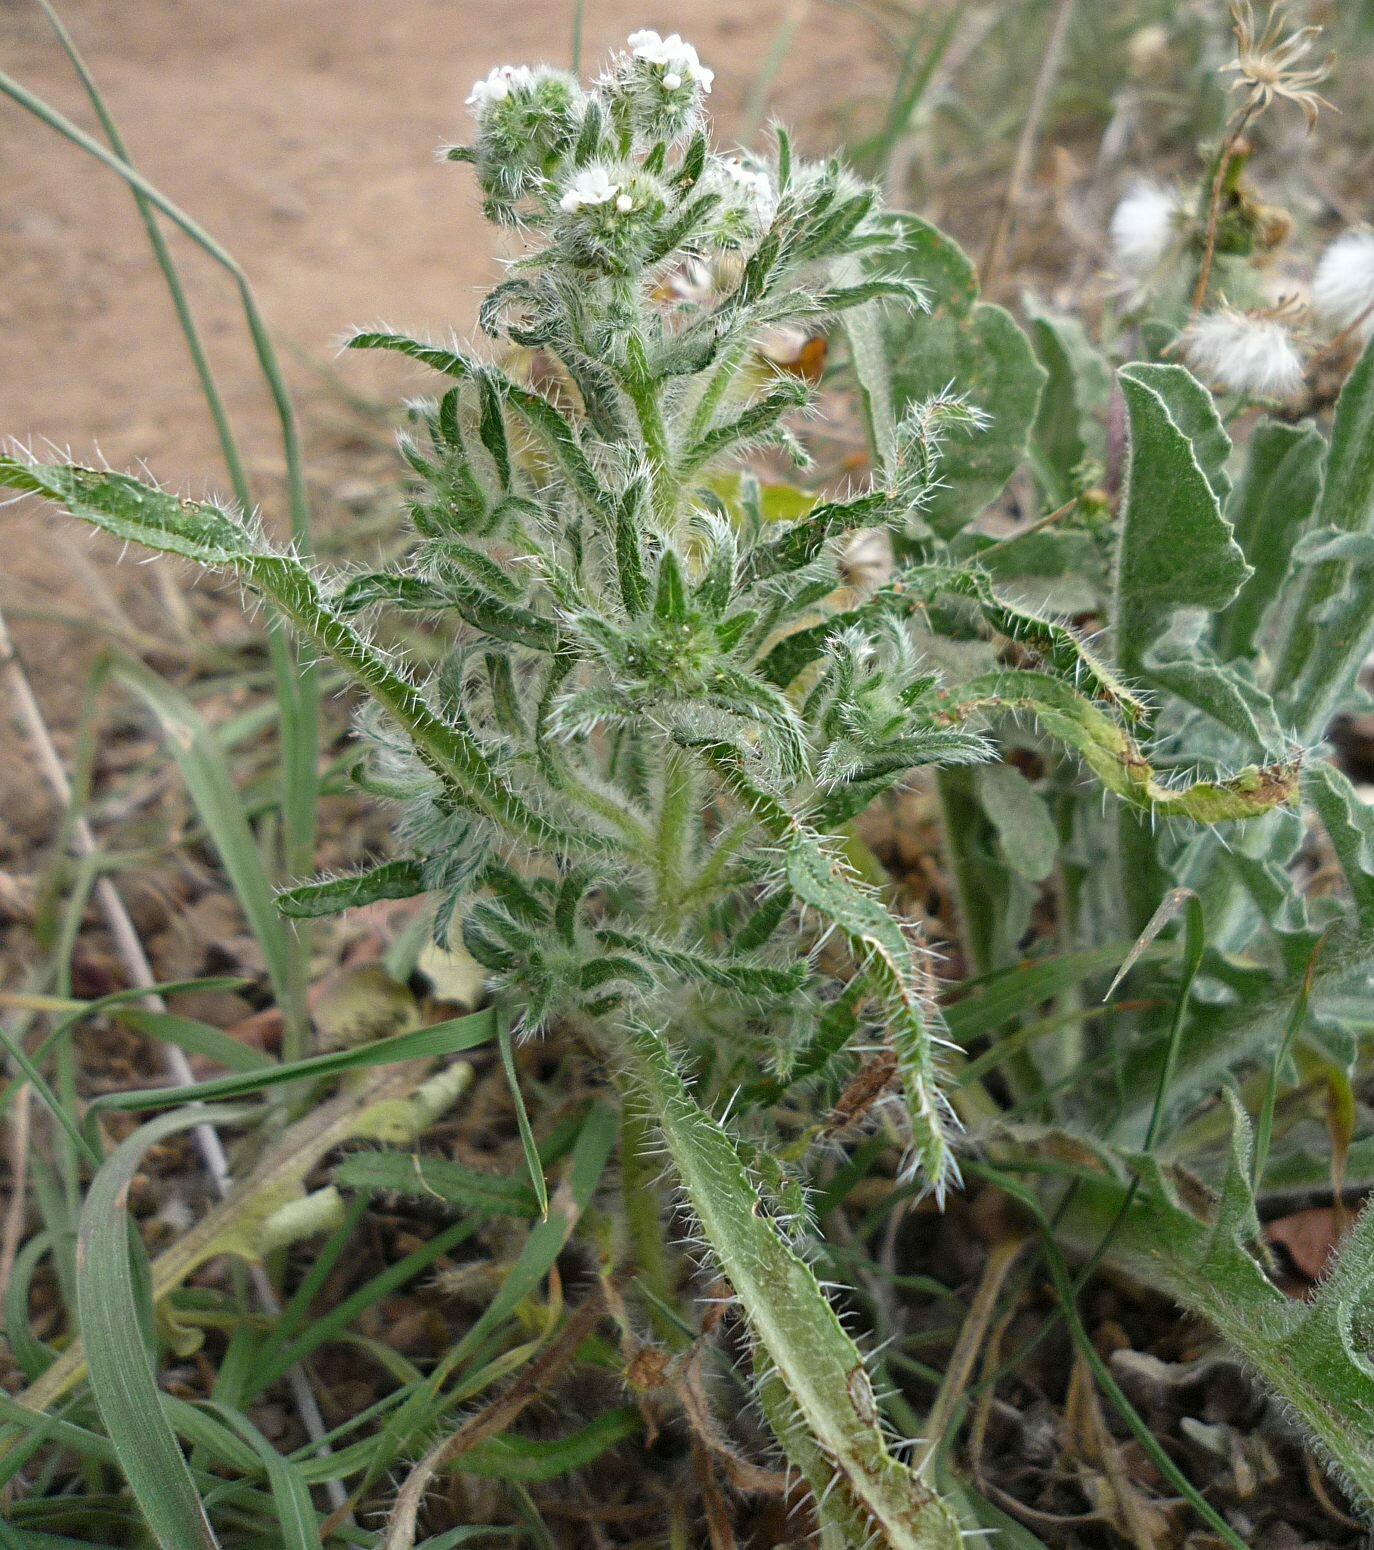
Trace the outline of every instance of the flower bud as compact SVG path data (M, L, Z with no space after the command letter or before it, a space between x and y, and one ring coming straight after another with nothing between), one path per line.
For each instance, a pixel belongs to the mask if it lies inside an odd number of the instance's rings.
M515 204L543 185L575 143L586 98L574 77L553 69L503 66L492 70L486 78L475 83L467 101L478 124L473 160L489 218L507 222L515 218Z
M630 275L639 272L654 254L671 197L661 180L638 166L594 164L578 171L563 189L557 200L558 217L553 230L554 244L575 267L594 269L610 275Z
M640 144L681 141L702 125L704 98L710 93L714 72L701 64L695 47L674 33L663 39L656 31L645 29L631 33L627 41L630 53L619 56L603 85L609 95L615 115L626 123L634 140Z

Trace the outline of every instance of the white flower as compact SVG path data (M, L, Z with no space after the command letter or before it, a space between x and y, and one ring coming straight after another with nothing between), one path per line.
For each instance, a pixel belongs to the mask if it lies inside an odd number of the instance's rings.
M1182 354L1201 376L1222 388L1249 396L1283 398L1294 392L1302 384L1303 367L1289 330L1266 314L1250 314L1225 306L1221 310L1200 316L1181 336Z
M627 210L631 203L629 196L620 194L620 185L611 182L605 168L597 166L584 169L578 173L559 201L560 208L567 213L575 213L587 206L597 206L615 201L618 210Z
M1320 260L1314 276L1312 291L1313 308L1322 325L1333 333L1355 328L1361 341L1368 341L1374 334L1374 230L1352 230L1344 233L1328 246Z
M728 180L742 192L746 203L762 228L770 225L777 208L778 197L771 177L767 171L736 158L722 158L717 165Z
M1159 266L1173 242L1176 221L1180 212L1177 197L1173 192L1149 181L1140 181L1118 203L1111 219L1109 235L1113 259L1118 272L1137 278L1148 278Z
M699 86L703 94L710 94L714 72L701 64L695 47L674 33L663 39L655 30L643 29L630 34L627 41L634 58L661 69L664 86L671 91L681 86L684 79L690 79Z
M528 66L508 66L493 67L485 79L474 82L470 95L466 99L466 104L473 109L474 116L480 117L482 113L489 105L503 101L510 95L512 89L528 89L533 83L533 73Z

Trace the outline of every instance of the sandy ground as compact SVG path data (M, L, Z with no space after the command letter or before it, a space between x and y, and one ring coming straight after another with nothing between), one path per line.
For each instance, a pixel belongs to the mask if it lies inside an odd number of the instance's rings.
M497 243L480 218L469 172L435 161L436 147L466 136L468 84L496 63L568 59L571 0L58 0L62 15L103 89L139 168L233 252L248 272L297 390L319 389L318 362L330 363L348 390L389 402L423 380L403 364L372 357L335 358L334 342L349 327L382 319L415 332L470 328L479 294L494 280ZM143 462L162 480L196 493L225 487L216 442L131 197L114 175L9 101L0 98L0 431L40 448L47 442L127 468ZM813 0L698 0L688 16L640 0L587 0L584 28L584 71L637 25L683 30L717 71L713 106L720 131L738 132L751 86L785 17L798 24L768 103L817 155L834 139L825 104L884 91L884 54L853 13ZM30 505L1 515L0 595L47 712L60 732L69 727L95 642L69 626L31 617L36 605L89 614L104 587L132 620L156 633L166 625L169 597L147 568L106 565L112 551ZM229 277L181 236L172 237L224 396L271 520L281 461L273 418ZM33 0L0 0L0 68L95 134L98 130L83 93ZM51 820L12 728L0 738L0 851L6 819L38 840ZM320 460L322 436L307 437L307 456Z
M436 146L466 136L468 83L496 62L567 59L570 0L68 0L62 9L146 175L232 249L249 273L277 339L311 356L327 357L342 330L380 317L412 329L468 328L479 293L492 280L494 243L478 215L469 173L433 159ZM0 431L86 447L95 439L114 464L145 457L161 476L175 480L214 474L214 443L131 200L114 176L6 101L0 107L0 319L6 346L0 385ZM738 125L746 95L789 0L710 0L685 17L632 0L589 0L583 62L595 62L634 25L682 27L718 72L713 108L726 133ZM774 107L790 120L816 124L816 82L850 91L881 75L881 59L852 14L814 3L805 16L774 94ZM271 457L271 423L227 277L177 240L233 416L261 459ZM92 117L39 13L24 0L0 0L0 66L88 127ZM380 363L351 357L343 364L347 384L364 392L387 392L394 380Z

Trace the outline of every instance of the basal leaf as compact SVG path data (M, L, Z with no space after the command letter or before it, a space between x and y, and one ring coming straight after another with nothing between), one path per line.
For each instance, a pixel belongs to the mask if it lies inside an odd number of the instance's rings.
M1112 625L1118 662L1127 673L1143 674L1146 652L1179 607L1225 609L1251 572L1222 512L1220 495L1227 487L1221 465L1225 438L1209 393L1180 366L1139 364L1121 368L1118 379L1125 403L1129 438L1127 475L1116 564Z
M992 419L989 427L960 445L958 458L950 458L941 468L941 483L921 515L938 532L951 535L994 501L1025 456L1045 374L1020 328L1002 307L981 302L972 265L956 245L933 226L914 215L891 216L901 235L905 270L931 293L932 310L927 314L889 309L885 314L885 335L892 404L898 419L907 406L951 392L962 394Z

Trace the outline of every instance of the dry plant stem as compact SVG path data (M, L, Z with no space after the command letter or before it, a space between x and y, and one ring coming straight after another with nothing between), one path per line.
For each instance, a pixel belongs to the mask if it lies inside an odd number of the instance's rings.
M1000 1240L990 1249L974 1299L961 1329L938 1394L924 1427L925 1438L915 1452L913 1463L918 1472L926 1470L945 1439L985 1338L1006 1278L1027 1240L1019 1235Z
M544 1395L549 1384L567 1365L606 1311L604 1299L598 1288L572 1313L558 1338L498 1398L429 1450L411 1471L396 1500L381 1550L410 1550L414 1544L419 1508L436 1472L480 1442L507 1429L530 1403ZM323 1525L326 1534L338 1517Z
M28 1151L30 1135L31 1085L26 1081L18 1090L10 1121L10 1151L11 1191L0 1242L0 1303L4 1299L23 1231L27 1198L23 1182L27 1176Z
M1310 357L1304 369L1304 376L1310 381L1313 375L1315 368L1339 352L1352 340L1374 312L1374 301L1361 311L1354 319L1335 334Z
M0 612L0 665L18 715L32 747L42 777L63 809L69 809L73 796L66 772ZM111 879L102 876L95 884L94 898L131 982L149 991L138 1003L151 1012L167 1012L166 1004L154 988L157 983L135 928ZM194 1137L203 1163L221 1200L230 1193L232 1182L227 1157L217 1131L206 1123L195 1128ZM323 1454L332 1450L322 1440L327 1430L317 1401L304 1371L297 1365L286 1375L307 1433ZM185 1053L175 1044L162 1045L163 1066L174 1085L189 1086L196 1081ZM266 1272L259 1265L250 1267L255 1293L265 1313L276 1318L282 1310ZM72 828L73 846L83 856L94 856L99 849L93 832L85 817L78 817ZM347 1498L341 1483L333 1479L325 1484L333 1506L341 1507Z
M1031 100L1014 153L1001 211L982 258L980 273L982 288L989 291L1004 258L1047 108L1060 65L1076 0L1060 0L1037 74Z
M1214 259L1221 198L1227 172L1243 132L1255 110L1255 105L1251 102L1243 108L1234 126L1228 134L1220 150L1210 190L1203 250L1199 264L1199 271L1191 301L1188 322L1192 324L1202 309Z

